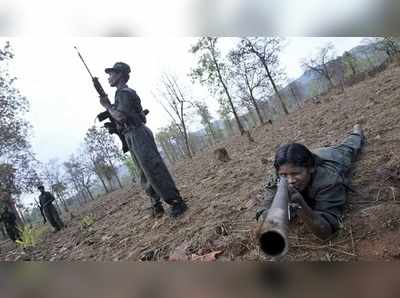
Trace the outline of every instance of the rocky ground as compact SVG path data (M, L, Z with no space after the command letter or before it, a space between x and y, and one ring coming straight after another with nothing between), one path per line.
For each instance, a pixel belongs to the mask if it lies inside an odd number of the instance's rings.
M342 140L357 121L364 127L368 143L356 166L353 179L354 193L349 193L345 223L338 237L328 243L323 243L310 234L300 222L290 225L289 239L290 246L286 261L319 260L333 261L338 260L392 260L400 258L400 153L399 149L400 141L399 105L400 101L400 67L392 64L386 71L346 89L343 94L335 91L321 97L319 105L308 101L303 107L271 125L258 127L250 131L256 143L249 143L246 137L235 136L207 151L198 154L191 160L184 160L177 163L174 169L178 186L190 208L183 218L172 220L166 216L158 221L149 217L149 201L136 186L116 191L89 204L73 219L67 220L68 227L59 233L46 233L37 247L24 251L9 241L0 242L0 260L93 260L97 261L138 260L146 261L173 260L268 260L260 251L252 233L255 226L254 214L262 199L266 175L272 171L272 164L275 150L279 144L292 141L300 142L311 148L332 145ZM225 147L232 159L227 162L216 161L213 152L217 147ZM90 214L94 216L94 224L82 230L80 220Z

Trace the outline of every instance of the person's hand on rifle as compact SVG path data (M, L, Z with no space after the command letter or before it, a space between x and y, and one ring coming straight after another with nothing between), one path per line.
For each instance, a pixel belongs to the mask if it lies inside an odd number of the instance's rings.
M298 206L302 207L307 204L306 203L303 197L298 190L294 188L295 187L289 185L288 188L288 190L290 198L290 203L294 203L300 205Z
M108 109L111 105L111 103L107 95L103 96L100 96L100 103L104 108Z
M262 207L256 210L256 213L255 217L256 221L259 221L260 218L262 218L262 216L265 217L268 211L268 208Z

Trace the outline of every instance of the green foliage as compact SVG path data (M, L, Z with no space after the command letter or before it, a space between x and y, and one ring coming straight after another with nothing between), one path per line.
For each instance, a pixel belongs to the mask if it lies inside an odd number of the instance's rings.
M2 50L0 47L0 84L1 88L0 103L1 110L0 117L0 185L3 190L11 194L16 194L22 191L26 191L33 190L38 181L37 173L35 172L34 159L29 139L31 131L31 126L25 118L25 114L29 111L29 103L26 97L24 97L16 86L16 78L12 76L9 70L14 55L8 41Z
M198 60L197 67L192 70L190 75L193 81L197 81L201 84L207 86L209 90L212 94L223 93L221 81L219 77L218 72L223 73L226 71L226 66L221 60L221 55L219 51L216 46L218 38L207 37L203 37L192 47L191 52L194 54L198 55Z
M24 248L31 247L35 247L37 244L42 234L47 231L48 227L44 226L45 227L34 227L26 225L23 226L18 228L20 232L21 240L16 240L17 245L18 245Z
M85 230L91 227L96 221L96 219L94 215L92 214L87 214L89 215L85 215L80 221L80 228L81 230Z

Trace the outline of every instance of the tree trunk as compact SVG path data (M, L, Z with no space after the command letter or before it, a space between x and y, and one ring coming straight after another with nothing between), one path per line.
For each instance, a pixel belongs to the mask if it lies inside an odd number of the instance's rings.
M324 71L324 75L325 77L328 81L330 88L333 88L334 86L334 85L331 78L329 74L329 72L327 68L326 64L323 64Z
M192 153L189 142L187 131L184 119L183 104L183 102L181 102L181 116L180 114L181 119L180 119L181 121L185 142L187 153L190 159L191 157L192 159Z
M296 94L293 87L292 88L291 84L289 84L289 87L293 96L295 99L296 103L299 109L300 108L301 108L300 100Z
M123 187L118 175L115 169L114 174L114 175L120 188L122 189Z
M92 200L94 200L94 198L89 188L90 187L85 186L85 189L86 191L89 195Z
M250 98L255 109L258 117L260 121L260 122L263 126L264 123L264 120L262 116L258 105L253 95L253 92L250 88Z
M102 184L104 188L106 193L109 193L109 190L106 185L104 181L104 180L100 174L97 174L98 177Z
M260 57L259 57L266 71L268 79L269 79L271 83L275 93L277 96L284 111L284 112L286 115L289 114L288 110L276 86L274 79L273 79L268 67L268 66L264 60Z
M58 195L59 199L62 203L65 211L67 213L69 213L69 209L67 205L65 200L64 199L62 195Z
M21 209L17 207L16 210L21 220L22 224L25 224L26 222L25 218Z
M229 103L233 114L236 121L241 135L244 134L244 129L236 112L236 110L233 104L233 102L228 90L228 89L222 77L219 66L218 62L217 62L215 57L214 50L210 48L215 67L216 67L217 72L220 83L221 83L228 98Z

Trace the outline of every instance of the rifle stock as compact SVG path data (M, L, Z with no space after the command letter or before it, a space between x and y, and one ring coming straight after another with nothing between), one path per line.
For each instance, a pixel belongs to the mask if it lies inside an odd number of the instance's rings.
M287 179L281 176L278 182L278 188L268 213L263 218L259 228L258 235L259 244L262 251L267 255L276 258L284 257L288 251L288 239L287 235L288 229L288 206L289 196Z

